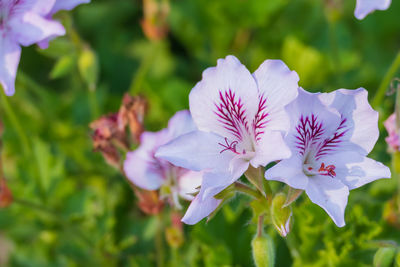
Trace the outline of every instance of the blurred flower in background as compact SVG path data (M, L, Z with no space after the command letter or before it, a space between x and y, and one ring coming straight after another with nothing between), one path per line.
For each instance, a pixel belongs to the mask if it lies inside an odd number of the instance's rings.
M397 126L396 117L396 113L392 113L384 123L384 125L387 131L388 135L385 139L385 140L388 145L390 151L392 152L399 151L400 146L399 131L399 127Z
M354 13L356 18L360 20L365 18L368 14L376 10L384 10L388 9L391 3L391 0L357 0L356 4L356 8Z
M160 193L161 198L165 198L169 200L170 204L180 209L179 197L188 200L192 200L194 194L198 191L197 188L201 185L202 176L202 172L196 172L174 166L167 161L154 156L158 148L179 136L197 130L193 122L190 113L186 110L176 113L170 120L167 128L157 132L144 132L141 136L140 145L136 150L127 153L124 165L124 170L127 177L132 183L145 190L156 190L161 188Z
M87 3L87 0L80 1L54 0L33 0L25 1L3 0L0 3L0 34L1 38L0 43L0 82L3 87L5 93L10 96L14 94L15 90L15 81L17 69L20 60L21 50L21 46L29 46L36 43L42 48L47 48L49 40L65 34L65 28L57 21L52 20L51 16L60 9L70 9L81 3Z

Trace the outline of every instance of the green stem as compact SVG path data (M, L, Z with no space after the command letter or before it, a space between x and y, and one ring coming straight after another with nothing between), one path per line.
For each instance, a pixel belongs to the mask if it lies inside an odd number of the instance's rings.
M158 223L158 228L156 234L155 242L156 248L156 254L157 266L159 267L163 267L164 265L164 255L163 236L163 224L162 213L161 213L157 215Z
M262 237L263 233L264 223L264 215L260 215L258 218L257 231L257 237Z
M92 118L92 120L94 120L98 118L99 114L99 109L96 96L96 90L92 89L89 88L88 92L89 96L88 95L89 101L89 105Z
M2 105L2 107L6 115L14 129L19 139L22 149L25 153L26 154L30 155L32 153L30 145L29 140L18 119L14 112L14 111L13 107L12 109L7 98L3 93L0 93L1 97Z
M372 105L375 109L376 108L381 104L387 90L398 69L400 68L400 51L399 51L395 59L389 68L389 69L385 75L372 101Z
M235 182L234 185L234 189L235 187L236 191L249 195L257 199L263 196L257 191L250 187L245 184L239 182Z

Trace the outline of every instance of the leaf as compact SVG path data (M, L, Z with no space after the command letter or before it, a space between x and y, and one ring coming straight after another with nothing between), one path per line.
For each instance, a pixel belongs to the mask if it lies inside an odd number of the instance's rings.
M50 78L55 79L65 76L71 72L75 64L75 59L74 57L70 55L66 55L66 56L61 57L56 63L50 73Z
M303 190L299 189L294 189L296 188L289 187L288 194L285 202L283 206L283 207L287 207L288 206L292 203L297 200L298 197L302 194Z

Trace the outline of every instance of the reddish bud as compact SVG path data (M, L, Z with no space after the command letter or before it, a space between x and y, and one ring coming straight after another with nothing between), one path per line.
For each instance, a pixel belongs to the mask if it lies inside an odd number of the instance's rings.
M154 215L159 214L162 210L164 206L164 202L160 199L158 194L157 191L150 191L137 189L135 190L136 196L137 196L139 201L138 204L139 208L145 213L149 215Z

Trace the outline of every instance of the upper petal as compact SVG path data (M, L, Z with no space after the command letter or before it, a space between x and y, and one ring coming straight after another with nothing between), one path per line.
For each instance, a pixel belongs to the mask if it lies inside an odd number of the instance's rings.
M291 158L283 160L278 163L274 166L268 169L265 173L265 178L268 180L272 180L279 181L285 183L291 187L304 190L308 186L309 177L306 176L303 171L303 163L302 158L298 155L293 155Z
M286 142L294 153L304 155L308 147L321 143L326 139L332 136L337 130L341 121L340 115L336 110L329 107L320 100L320 93L308 93L300 87L298 97L292 102L286 106L286 110L290 116L290 129L288 134L285 139Z
M282 60L265 60L253 74L258 86L260 98L265 99L265 113L268 114L266 118L268 122L265 127L271 130L277 130L288 131L289 127L289 120L283 111L285 106L294 100L298 94L298 85L299 77L295 71L291 71Z
M391 1L392 0L357 0L356 5L355 13L354 13L356 18L360 20L366 17L366 15L367 15L375 10L385 10L390 7Z
M367 155L373 148L379 136L378 121L379 115L377 111L373 110L368 101L368 92L364 88L360 88L356 90L340 89L330 93L321 94L320 99L327 105L337 110L340 114L342 123L340 131L344 134L341 137L341 141L348 141L352 144L342 144L345 149L347 145L348 150L356 150L363 155Z
M324 209L333 220L337 226L342 227L345 225L344 216L345 209L348 200L349 190L343 183L336 179L326 176L314 176L308 180L309 182L305 191L308 196L312 202L318 205Z
M228 56L224 59L219 59L216 67L212 67L205 70L201 81L197 83L190 93L189 98L190 109L193 119L200 130L208 132L210 131L232 140L240 139L243 132L246 128L250 126L257 112L258 100L258 94L257 85L252 75L240 61L233 56Z
M27 12L20 18L11 19L9 23L13 35L20 44L24 46L28 46L41 41L45 39L57 36L65 35L65 29L59 22L47 19L44 18L36 13L29 11L31 12Z
M184 134L188 133L197 129L196 126L193 121L190 112L187 110L181 110L183 111L179 111L169 120L168 125L168 130L172 139Z
M21 50L20 46L13 40L6 37L4 38L0 38L0 82L3 88L6 95L10 96L14 94L15 90L15 82L16 74L18 66L20 60ZM0 31L0 35L3 36L1 29Z
M156 153L156 157L166 160L177 166L196 171L206 170L210 170L215 172L228 170L231 161L234 157L235 154L230 151L221 152L221 147L218 143L223 143L224 139L216 134L199 131L193 131L179 137L160 147Z

